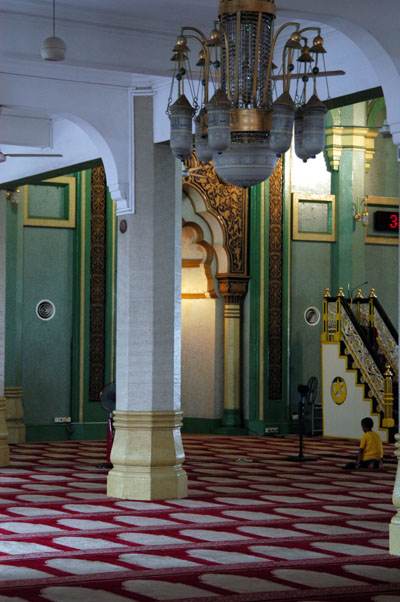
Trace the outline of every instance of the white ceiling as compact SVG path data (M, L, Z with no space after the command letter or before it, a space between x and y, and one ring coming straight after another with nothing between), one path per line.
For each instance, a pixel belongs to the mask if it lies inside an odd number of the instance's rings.
M2 97L1 91L12 76L36 77L38 83L50 79L69 82L92 82L120 88L151 87L160 89L172 73L171 52L181 25L194 25L207 32L211 29L218 10L218 0L56 0L56 34L64 39L68 48L66 60L61 63L47 63L40 58L41 41L52 34L52 0L0 0L0 106ZM330 96L335 97L382 85L400 87L398 80L400 72L400 37L397 32L400 16L400 0L387 0L380 4L372 0L277 0L277 26L287 21L297 20L304 25L320 24L325 38L327 69L345 69L347 75L329 79ZM25 104L6 106L3 114L45 117L49 116L36 105L32 110L27 96ZM61 121L54 129L53 148L58 152L63 138L68 138L65 126ZM0 181L9 180L8 174L14 162L10 160L0 166ZM164 114L164 98L159 93L158 110ZM16 160L20 167L16 172L27 169L28 162ZM323 100L329 95L323 84L320 88L320 95ZM5 151L13 149L5 146L1 136L1 119L0 115L0 139ZM391 123L400 122L400 113L397 119L392 117ZM62 152L68 156L68 148L64 145ZM96 151L88 146L90 156ZM193 56L199 51L193 45ZM164 132L158 140L166 139Z
M69 67L88 68L125 74L132 73L168 76L172 65L169 60L174 41L181 25L195 25L206 32L210 30L217 15L218 0L56 0L56 33L66 41L68 48L67 58L63 65L57 65L57 73ZM352 35L357 39L357 29L361 27L374 36L400 67L400 46L398 32L400 4L397 0L385 0L385 11L373 0L301 0L279 0L277 4L277 24L289 20L317 21L331 26L327 28L330 41L329 67L338 68L358 62L360 52L353 48L343 58L343 51ZM16 62L27 62L43 67L39 52L41 41L52 33L52 0L0 0L0 53L4 60ZM357 75L362 76L366 66L362 63ZM376 81L380 75L373 74Z

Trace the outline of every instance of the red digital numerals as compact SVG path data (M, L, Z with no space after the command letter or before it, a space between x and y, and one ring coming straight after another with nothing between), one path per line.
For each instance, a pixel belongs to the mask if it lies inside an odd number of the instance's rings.
M399 228L399 215L394 213L390 215L390 219L389 226L391 229L395 229L398 230Z

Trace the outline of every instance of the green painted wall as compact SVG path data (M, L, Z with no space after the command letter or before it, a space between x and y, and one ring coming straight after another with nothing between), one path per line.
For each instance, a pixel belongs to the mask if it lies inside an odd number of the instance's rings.
M7 278L6 295L7 321L5 337L6 352L5 357L5 387L21 386L22 355L22 301L23 297L22 290L23 268L23 207L21 203L15 203L7 202L6 211L6 231L7 235L6 250L6 270Z
M32 227L24 226L23 318L22 323L23 340L22 367L22 380L25 420L26 424L45 424L53 421L55 416L71 416L71 353L73 284L72 275L73 253L73 233L72 229ZM36 304L43 299L51 300L55 306L55 314L51 320L43 321L36 316Z
M20 204L7 204L7 280L6 305L6 386L22 385L24 389L24 406L27 440L105 438L107 415L98 402L88 402L90 299L90 229L91 169L72 174L76 179L76 191L77 211L75 228L63 228L23 226L23 193L20 194ZM115 212L112 201L108 196L106 235L107 239L106 344L106 382L113 380L115 372L115 251ZM38 215L64 218L65 212L56 199L50 198L52 191L40 185L40 179L35 178L30 186L31 208ZM35 315L36 302L45 298L51 299L56 305L56 315L50 322L42 322ZM54 423L54 416L72 416L72 423L68 425ZM59 173L52 173L43 178L56 177Z
M277 426L280 432L293 432L297 424L291 420L291 411L297 411L298 399L297 385L306 383L311 376L318 376L319 386L317 401L321 401L321 361L320 340L322 325L310 326L305 323L304 310L312 305L322 311L322 297L326 287L330 287L332 294L336 294L339 286L351 290L365 281L369 284L363 287L364 296L369 295L369 287L375 287L379 298L395 325L398 305L397 280L398 248L394 246L365 244L364 227L353 219L357 198L367 195L398 197L399 171L396 156L396 149L391 139L379 135L376 140L376 152L369 173L365 174L365 155L362 151L343 150L339 170L330 172L322 155L304 165L290 151L285 158L284 239L283 339L283 384L286 398L279 404L268 401L268 356L267 303L261 308L260 299L261 274L264 269L264 286L266 292L268 284L268 251L266 239L261 236L262 210L264 203L268 204L268 186L263 199L260 187L252 188L250 207L250 310L249 375L249 430L261 434L266 426ZM336 242L317 242L292 240L292 192L336 195ZM337 108L328 115L328 124L347 127L355 126L377 128L383 124L385 113L383 98ZM260 366L265 365L264 378L264 420L259 420ZM261 313L264 320L264 356L260 356L260 331ZM313 218L316 223L323 219L317 212ZM264 268L261 263L264 254Z

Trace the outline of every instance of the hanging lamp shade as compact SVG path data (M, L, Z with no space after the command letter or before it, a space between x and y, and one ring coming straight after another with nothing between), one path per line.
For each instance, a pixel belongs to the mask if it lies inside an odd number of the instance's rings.
M315 93L305 105L303 115L303 124L302 145L303 151L313 157L323 151L325 143L325 121L327 109L325 105L319 99Z
M295 112L294 125L295 147L295 153L297 157L301 159L305 162L311 157L311 154L306 152L303 147L303 135L304 123L303 106Z
M276 153L269 148L267 144L233 144L230 148L223 152L213 154L213 165L218 175L227 182L233 185L247 188L263 182L271 175L275 168L277 160Z
M212 152L209 146L208 141L208 135L202 135L202 128L201 119L199 115L195 120L195 149L197 158L203 163L206 164L210 162L212 158Z
M192 119L194 110L184 94L181 94L175 103L170 106L169 113L171 130L170 141L170 148L175 157L181 160L188 158L192 152Z
M278 154L283 154L290 148L292 136L295 106L288 92L284 92L273 104L271 109L272 113L269 140L269 145L271 150Z
M54 36L46 38L42 43L40 50L41 56L43 60L52 61L61 61L65 59L67 48L65 42L61 38Z
M208 143L211 150L219 152L226 150L230 145L231 140L230 133L230 103L225 92L221 89L217 89L210 101L206 106L208 118Z

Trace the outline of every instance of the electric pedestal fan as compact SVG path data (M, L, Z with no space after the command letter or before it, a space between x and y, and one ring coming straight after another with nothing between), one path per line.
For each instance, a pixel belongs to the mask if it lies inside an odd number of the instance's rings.
M317 457L307 457L303 455L304 420L308 410L315 402L316 399L318 382L317 378L313 376L308 380L307 385L298 385L298 391L300 395L298 408L299 422L299 452L297 456L290 456L285 458L285 460L299 462L312 461L316 461Z

